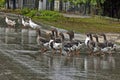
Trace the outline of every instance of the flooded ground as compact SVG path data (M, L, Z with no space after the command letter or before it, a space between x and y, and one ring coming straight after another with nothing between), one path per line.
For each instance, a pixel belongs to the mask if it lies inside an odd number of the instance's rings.
M78 57L69 57L57 55L51 56L46 54L42 54L39 49L41 47L37 45L36 40L36 32L35 30L27 29L18 29L3 27L1 27L0 30L0 79L7 80L120 80L120 54L119 52L112 55L108 55L104 57L96 56L89 56L85 54L82 54ZM47 52L50 54L51 54L51 52Z

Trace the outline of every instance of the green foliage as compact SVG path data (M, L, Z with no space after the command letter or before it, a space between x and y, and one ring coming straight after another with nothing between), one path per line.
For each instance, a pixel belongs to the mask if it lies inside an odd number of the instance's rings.
M40 10L41 16L49 16L55 18L60 17L60 13L55 11L42 10L41 12Z
M30 11L30 9L28 8L23 8L21 11L22 14L25 15L23 14L28 14Z
M36 10L31 10L30 12L25 15L31 17L37 16L36 15L38 11Z
M41 10L40 13L39 19L40 18L47 20L52 20L56 21L59 17L61 17L60 13L55 11L43 10Z
M97 5L97 0L91 0L91 5Z
M100 0L102 4L106 1L104 0Z
M5 0L0 0L0 7L4 7L5 3Z
M43 10L39 11L35 10L29 10L31 9L24 8L21 12L23 13L21 14L28 16L29 17L33 17L46 20L49 21L54 20L52 21L57 21L58 18L62 17L60 13L55 11Z

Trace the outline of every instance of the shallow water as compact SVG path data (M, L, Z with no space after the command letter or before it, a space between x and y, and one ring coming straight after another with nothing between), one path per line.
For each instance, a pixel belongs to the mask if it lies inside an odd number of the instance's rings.
M1 27L0 30L0 54L5 55L13 60L12 62L15 62L17 66L18 65L22 65L25 70L25 72L28 71L30 71L25 74L27 75L27 79L31 80L35 79L35 80L39 79L46 80L119 80L120 78L120 56L118 53L113 54L112 56L108 55L104 57L90 56L82 54L78 57L68 57L64 56L56 55L53 56L50 51L48 53L44 54L40 53L39 47L36 42L36 34L37 34L35 30L27 29L23 29L5 28ZM15 74L20 74L16 72ZM13 73L9 73L12 75L13 75ZM49 54L51 55L46 55Z

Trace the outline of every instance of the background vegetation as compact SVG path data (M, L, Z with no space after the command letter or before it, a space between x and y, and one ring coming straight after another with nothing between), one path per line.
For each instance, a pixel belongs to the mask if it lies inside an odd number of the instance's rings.
M54 26L61 28L63 28L69 30L73 30L77 32L83 32L81 33L90 32L115 32L120 33L120 24L119 20L120 16L120 9L119 4L120 6L120 1L118 0L85 0L60 0L60 12L53 11L54 9L54 0L49 0L50 6L48 9L49 10L43 10L39 11L37 10L38 6L38 4L37 4L39 0L35 0L35 3L36 5L34 9L26 8L20 9L16 9L16 3L15 5L16 0L13 0L13 9L10 9L9 4L8 5L9 0L0 0L0 7L3 8L6 2L7 6L7 9L1 9L1 11L24 15L30 17L35 20L39 21L39 22ZM72 13L71 12L75 14L79 13L80 16L82 12L82 16L90 16L90 18L76 18L64 17L62 12L68 13ZM66 7L68 1L70 2L71 6L69 6L69 11ZM65 4L65 8L63 10L62 2L66 3ZM106 16L109 16L109 18L106 18ZM114 20L114 18L117 18L117 20Z

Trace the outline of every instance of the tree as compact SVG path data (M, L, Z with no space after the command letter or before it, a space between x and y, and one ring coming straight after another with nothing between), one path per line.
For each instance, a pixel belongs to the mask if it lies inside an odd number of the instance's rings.
M10 9L9 0L5 0L5 2L7 5L7 9Z
M48 0L50 4L50 10L54 10L54 1L56 0Z
M16 9L16 0L13 0L13 10Z
M60 0L60 9L58 10L62 11L63 7L63 0Z
M68 0L63 0L63 1L65 4L65 12L67 8L66 4L67 5Z
M39 3L39 0L35 0L35 9L39 10L38 9Z
M5 3L5 0L0 0L0 7L4 7Z

